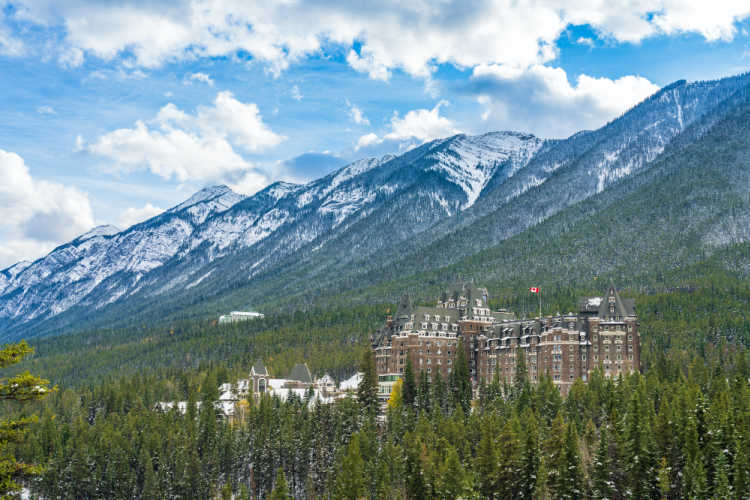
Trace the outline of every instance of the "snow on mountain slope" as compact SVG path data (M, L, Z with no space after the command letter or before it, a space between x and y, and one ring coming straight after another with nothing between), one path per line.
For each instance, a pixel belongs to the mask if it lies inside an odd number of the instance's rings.
M3 278L0 299L0 318L18 318L23 321L57 314L78 303L102 282L119 273L127 274L134 281L171 258L183 244L195 227L211 214L225 210L236 201L244 198L224 186L219 186L198 191L190 200L167 212L120 232L113 226L99 226L70 242L55 249L48 255L19 269L19 264L0 273Z
M477 136L458 135L429 142L397 156L362 159L305 185L274 183L251 197L241 197L225 186L206 188L165 213L118 233L113 227L97 228L30 264L20 264L0 272L0 322L3 328L54 315L80 304L90 311L130 297L142 300L188 288L193 293L218 293L231 282L238 285L279 266L305 266L321 275L372 261L387 262L448 239L452 252L434 252L437 257L425 265L438 265L456 256L471 253L518 232L644 168L679 136L734 92L750 83L748 75L713 82L687 83L677 81L599 130L581 132L565 140L544 140L518 132L495 132Z
M507 161L511 163L501 177L511 177L530 160L545 141L532 135L513 132L494 132L474 137L458 136L456 140L450 141L447 148L427 156L436 162L429 170L444 170L447 179L461 187L466 194L467 200L460 208L464 209L473 205L489 181L494 176L496 167Z

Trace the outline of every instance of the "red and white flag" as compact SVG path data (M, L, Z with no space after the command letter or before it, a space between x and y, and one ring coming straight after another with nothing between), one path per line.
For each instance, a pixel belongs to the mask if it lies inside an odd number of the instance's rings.
M539 288L537 287L531 287L529 288L530 292L535 293L539 293Z

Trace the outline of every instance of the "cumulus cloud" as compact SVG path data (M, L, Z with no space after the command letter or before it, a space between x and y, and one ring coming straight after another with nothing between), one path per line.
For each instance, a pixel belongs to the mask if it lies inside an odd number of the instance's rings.
M270 182L269 176L263 172L257 169L251 169L240 173L227 182L227 185L234 191L241 194L251 195L267 186Z
M460 132L451 119L440 115L440 109L447 101L440 101L431 109L421 109L411 110L402 117L396 112L392 116L389 127L389 131L381 137L374 133L370 133L360 136L354 150L359 150L363 148L381 144L387 141L400 144L400 150L418 143L423 143L438 138L450 136Z
M595 129L622 113L656 91L658 87L645 78L631 75L615 79L589 77L584 74L578 76L574 85L570 84L564 69L539 65L523 68L499 65L480 65L473 69L469 90L477 94L477 100L482 108L482 118L487 129L521 129L546 137L564 137L583 129Z
M430 110L425 109L411 110L401 119L396 112L391 120L391 132L385 135L383 139L390 140L402 140L415 139L422 142L426 142L433 139L453 135L460 132L455 127L453 121L439 114L440 108L447 101L440 101L437 105Z
M365 147L382 143L382 139L380 139L378 135L374 133L369 133L359 137L358 141L354 150L358 150Z
M155 206L150 203L146 203L142 208L132 207L128 208L122 212L118 218L117 223L118 227L125 229L130 227L135 224L145 221L164 212L164 209Z
M57 183L33 178L23 159L15 153L0 150L0 177L3 181L0 185L0 252L0 267L4 267L20 260L29 260L39 257L61 243L72 239L94 226L94 220L89 200L86 194L74 188Z
M657 34L696 33L708 40L730 40L737 32L737 22L750 16L750 3L740 0L709 2L702 0L581 0L561 5L559 1L511 2L500 0L448 0L441 2L392 2L386 8L379 2L245 2L237 0L185 0L166 4L134 0L123 2L20 0L12 16L43 26L63 27L65 51L78 50L83 54L107 60L122 56L135 65L153 67L177 60L248 53L276 76L296 61L331 46L345 49L350 66L372 78L387 80L395 68L413 75L427 78L437 64L447 63L463 68L486 64L507 64L525 67L550 61L556 56L556 40L567 26L588 24L603 37L622 42L636 42ZM80 60L77 53L67 56L74 64Z
M186 82L195 81L201 82L209 85L210 86L214 86L214 81L211 76L205 73L201 72L196 72L194 73L190 73L186 75Z
M44 106L39 106L37 109L37 113L41 114L42 115L52 115L56 114L56 112L53 107L52 107L48 105L42 105Z
M351 121L358 125L365 125L369 126L370 122L363 112L359 107L352 103L347 99L346 103L349 109L349 114Z
M77 140L77 147L82 147L91 154L111 160L114 170L125 171L146 169L165 179L175 178L180 181L193 180L214 180L234 171L251 169L252 165L235 150L235 146L249 152L258 152L279 144L285 138L273 132L263 121L256 104L239 102L230 92L224 91L218 93L212 105L198 107L195 114L189 114L170 103L164 106L151 121L136 121L132 128L118 129L101 136L93 143L86 145Z

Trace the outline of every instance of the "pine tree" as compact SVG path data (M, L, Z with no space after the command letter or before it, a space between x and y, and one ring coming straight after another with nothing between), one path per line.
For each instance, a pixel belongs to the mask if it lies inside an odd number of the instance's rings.
M666 458L662 457L658 471L657 475L657 479L659 490L662 500L667 500L671 487L670 473Z
M574 423L570 422L566 425L564 449L558 469L558 478L556 492L557 497L563 499L575 499L583 497L584 489L578 447L578 438Z
M471 474L465 470L461 463L457 452L454 447L447 445L445 448L445 459L441 468L436 489L436 498L449 500L461 498L467 499L472 497L473 493L473 487Z
M593 480L593 497L597 499L609 499L613 497L613 482L611 474L611 465L609 451L609 446L606 425L602 425L600 432L600 440L594 463Z
M360 447L360 438L358 434L354 434L348 446L336 478L333 494L334 499L356 500L365 494L365 482L364 473L365 463L362 457Z
M430 388L429 379L427 374L424 370L420 370L420 378L418 392L418 406L420 410L426 412L430 413Z
M293 500L293 497L290 492L288 486L285 474L283 468L278 468L273 490L269 496L269 500Z
M33 416L19 419L0 422L0 495L7 495L19 490L20 486L16 481L40 473L41 469L33 465L18 461L10 450L9 444L22 442L30 424L37 420ZM7 378L0 379L0 400L23 402L42 399L57 388L49 388L49 381L26 372ZM33 349L24 341L17 343L4 345L0 352L0 369L6 368L21 361L25 357L33 353Z
M750 439L738 436L736 440L734 457L735 459L733 469L733 486L735 498L742 499L750 497L750 446L745 446L745 442L750 441Z
M494 439L494 432L488 420L482 428L481 437L476 453L476 462L475 469L478 477L479 487L479 491L483 497L491 499L495 497L498 487L498 462L496 449Z
M540 462L538 432L538 427L536 418L533 412L530 408L526 408L522 416L522 422L524 422L524 439L522 456L521 461L521 471L519 475L519 498L526 500L531 500L534 496Z
M376 414L378 410L378 381L373 351L366 349L363 354L360 366L363 375L358 387L357 397L360 403L370 415Z
M411 354L407 352L406 365L404 371L402 391L402 399L405 406L411 409L415 404L417 396L417 387L412 364Z
M723 450L719 449L716 455L715 466L716 474L714 480L712 499L716 500L729 499L732 495L732 489L729 482L729 471L726 456Z
M463 341L459 341L456 351L456 357L453 369L450 378L450 386L454 404L460 405L465 415L468 414L471 406L472 395L472 388L468 362L465 349L463 345Z

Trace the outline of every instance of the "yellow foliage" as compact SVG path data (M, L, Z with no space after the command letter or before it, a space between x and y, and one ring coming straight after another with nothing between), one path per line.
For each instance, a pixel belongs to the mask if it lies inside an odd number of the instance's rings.
M394 409L400 407L402 403L402 389L403 381L399 378L394 384L389 398L387 402L388 409Z

